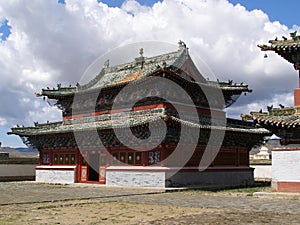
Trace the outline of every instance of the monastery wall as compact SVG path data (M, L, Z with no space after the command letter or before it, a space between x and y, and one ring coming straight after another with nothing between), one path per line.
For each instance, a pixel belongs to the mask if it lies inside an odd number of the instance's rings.
M0 181L10 181L29 180L34 180L35 174L35 169L36 165L32 164L0 164Z
M287 192L300 192L300 148L276 148L272 150L272 191Z
M36 158L9 158L9 154L3 154L1 158L0 159L0 181L17 181L30 180L34 180L35 178L35 168L38 164L38 159Z
M272 165L250 165L250 167L254 168L254 179L257 181L270 181L272 177Z

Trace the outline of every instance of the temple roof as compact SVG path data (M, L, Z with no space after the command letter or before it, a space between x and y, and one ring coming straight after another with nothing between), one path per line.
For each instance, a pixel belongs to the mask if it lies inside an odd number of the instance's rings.
M148 58L141 56L137 58L132 62L110 67L103 68L101 72L92 80L88 83L79 87L80 91L88 89L96 89L103 88L108 86L112 86L137 80L141 78L146 77L162 67L171 66L171 65L176 68L181 68L186 61L190 59L187 48L180 47L178 51L165 54ZM205 81L198 70L199 77L204 83Z
M251 120L255 123L260 125L260 127L267 129L281 138L280 142L282 145L293 144L300 144L300 107L276 108L268 107L268 112L251 112L250 115L242 114L241 117L246 121Z
M210 126L210 120L203 118L199 121L199 119L188 116L182 119L171 115L163 108L156 108L158 109L143 110L126 113L122 112L113 114L106 114L98 116L81 118L52 123L40 124L36 123L34 127L15 127L7 134L15 134L21 136L29 136L53 134L91 130L95 129L100 130L120 128L131 127L137 126L163 119L163 120L177 122L183 125L196 128L213 129L249 133L266 134L270 133L265 129L258 129L253 126L252 123L246 123L242 121L229 119L225 128L221 120L220 124L214 124L214 126Z
M258 45L259 49L260 47L262 51L274 51L289 62L293 64L295 69L298 70L300 69L300 35L297 35L297 31L290 33L291 39L285 38L287 37L282 36L283 40L279 40L277 37L275 40L270 40L269 42L271 45L262 44L264 45Z
M173 52L161 55L148 58L141 56L137 58L132 62L114 66L109 67L109 61L107 61L98 75L86 84L82 85L77 84L77 87L61 87L59 84L57 89L52 89L47 88L42 90L42 94L51 98L52 97L61 95L65 96L79 92L90 91L94 89L97 90L101 88L108 88L113 87L135 81L148 76L159 70L164 67L165 68L171 66L175 68L181 68L186 61L190 59L187 48L181 46L178 51ZM201 82L205 82L205 80L202 76L198 70L197 71Z
M209 81L203 77L193 62L189 54L188 49L183 42L179 42L179 47L178 51L172 52L165 54L147 58L142 55L132 62L114 66L109 66L109 61L105 62L101 71L89 82L83 85L77 84L76 87L71 86L67 87L62 87L58 83L57 88L49 89L51 88L42 89L42 93L36 96L46 96L51 99L55 99L68 96L72 96L76 93L91 91L96 90L116 87L140 80L158 73L161 71L170 71L175 74L177 74L180 79L182 74L186 74L194 79L185 80L192 85L195 84L199 84L221 88L223 92L240 95L243 92L251 92L246 84L235 84L231 81L225 82Z
M291 107L287 108L270 108L268 112L251 112L250 115L244 114L240 116L245 120L252 120L257 123L262 125L265 127L273 127L277 129L280 128L294 128L298 126L300 126L300 112L299 107Z

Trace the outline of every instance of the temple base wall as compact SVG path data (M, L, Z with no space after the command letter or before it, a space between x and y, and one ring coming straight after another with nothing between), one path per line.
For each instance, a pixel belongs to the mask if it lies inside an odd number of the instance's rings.
M272 191L285 192L300 192L300 172L299 174L300 168L300 148L276 148L272 150Z
M36 180L37 182L56 183L75 183L76 171L76 166L40 166L36 167Z
M164 188L165 186L165 173L163 168L161 167L151 168L151 169L144 167L139 168L135 166L136 167L115 167L111 166L113 167L108 167L106 170L106 185L109 186L118 186L141 187L147 187Z
M174 168L160 167L121 167L116 167L112 166L107 168L106 173L106 186L118 186L141 187L153 187L157 188L176 187L211 187L224 188L229 187L250 186L254 184L253 169L248 167L242 168L218 168L216 172L215 169L209 169L208 171L200 172L195 168L184 168L178 172ZM176 171L177 173L173 175Z
M214 171L192 172L179 172L169 178L166 182L166 187L197 187L218 188L235 187L246 186L250 186L254 184L254 179L253 172L250 168L246 171Z

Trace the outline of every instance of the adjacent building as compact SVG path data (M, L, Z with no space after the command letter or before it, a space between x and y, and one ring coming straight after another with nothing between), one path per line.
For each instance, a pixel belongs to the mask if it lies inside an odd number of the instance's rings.
M286 107L280 104L280 108L273 108L273 106L268 106L268 112L251 112L251 115L242 115L243 119L252 120L257 124L267 129L281 138L280 143L288 146L284 147L277 147L272 149L272 191L293 192L300 192L300 147L298 147L300 143L300 37L297 32L293 32L290 39L283 37L283 41L277 38L269 41L270 45L259 45L262 51L273 51L288 61L293 64L294 68L299 72L299 87L294 90L294 107Z

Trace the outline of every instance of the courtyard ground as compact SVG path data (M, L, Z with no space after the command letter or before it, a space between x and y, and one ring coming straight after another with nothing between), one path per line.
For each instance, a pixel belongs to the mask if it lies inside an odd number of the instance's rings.
M237 189L221 191L188 191L166 192L156 189L109 188L97 185L83 185L79 184L69 185L62 185L40 184L32 182L1 182L0 187L0 224L300 224L300 195L253 195L253 192L260 191L270 192L270 188L259 188Z

